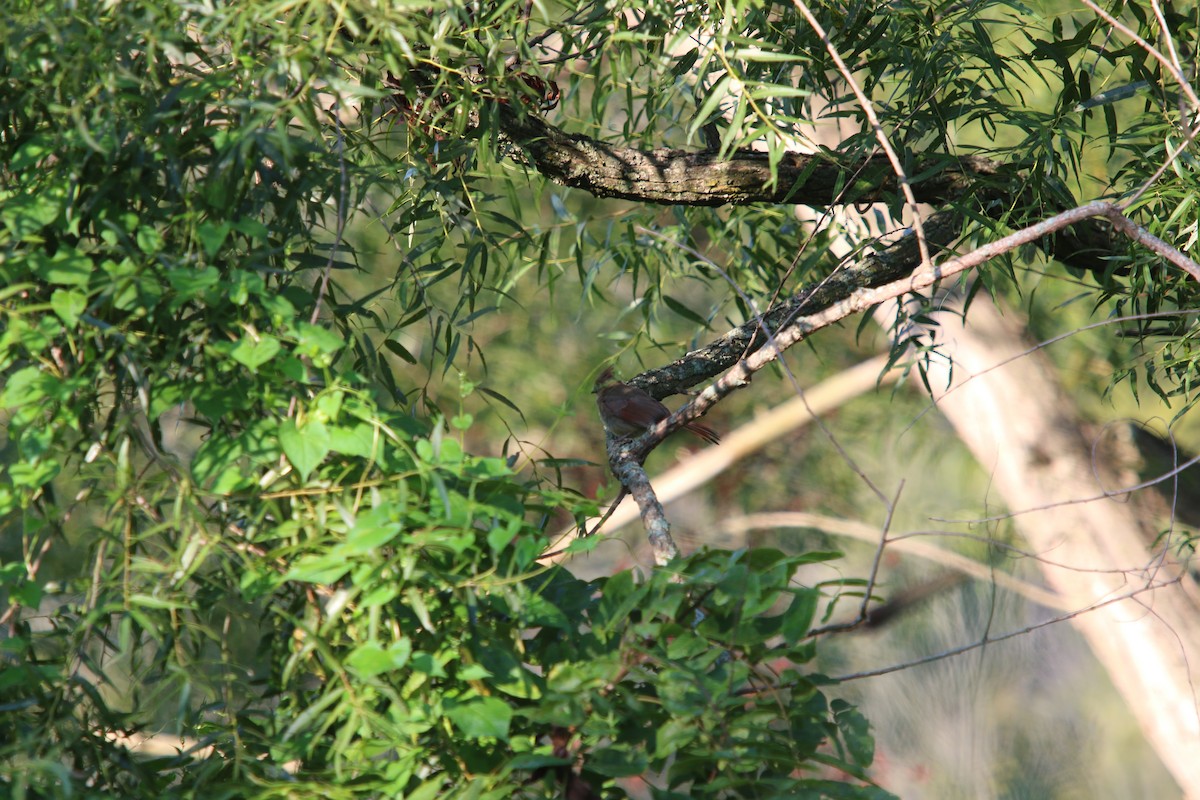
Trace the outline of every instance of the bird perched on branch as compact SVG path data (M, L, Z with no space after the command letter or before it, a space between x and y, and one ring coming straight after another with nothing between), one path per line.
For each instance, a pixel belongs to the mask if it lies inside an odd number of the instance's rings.
M616 380L612 368L606 368L597 379L593 391L597 396L597 404L603 424L610 432L619 437L632 436L641 434L672 414L668 408L645 391ZM710 428L697 422L689 422L684 425L685 429L713 444L719 444L719 435Z

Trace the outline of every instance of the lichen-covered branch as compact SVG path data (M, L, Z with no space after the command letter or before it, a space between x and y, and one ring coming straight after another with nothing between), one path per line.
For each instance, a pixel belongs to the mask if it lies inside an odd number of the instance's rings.
M498 111L502 130L521 150L532 167L550 180L600 196L651 203L699 206L786 202L813 205L880 202L894 197L899 183L884 157L849 160L832 150L814 154L785 153L773 174L767 153L739 150L723 156L712 150L696 151L668 148L648 150L618 146L578 134L570 134L518 108L503 104ZM978 157L942 158L918 165L913 173L934 173L913 186L917 201L936 205L982 187L989 178L1002 177L1002 164Z

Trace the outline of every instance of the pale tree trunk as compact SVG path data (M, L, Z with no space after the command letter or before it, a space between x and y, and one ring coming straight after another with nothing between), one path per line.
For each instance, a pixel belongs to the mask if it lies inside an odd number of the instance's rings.
M1072 403L1055 379L1054 370L1040 351L1030 352L1019 325L1001 315L989 299L981 298L970 307L966 327L955 313L937 313L940 352L953 362L952 378L943 362L932 363L929 376L938 407L992 478L992 487L1015 516L1014 522L1033 550L1065 568L1041 564L1045 579L1072 607L1086 611L1072 618L1124 698L1147 738L1189 799L1200 800L1200 704L1196 690L1200 679L1200 591L1168 542L1150 550L1146 533L1157 522L1140 518L1138 505L1126 495L1087 500L1134 484L1127 471L1094 456Z

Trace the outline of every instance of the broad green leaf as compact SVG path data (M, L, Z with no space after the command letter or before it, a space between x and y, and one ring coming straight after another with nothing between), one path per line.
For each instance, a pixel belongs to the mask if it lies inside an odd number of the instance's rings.
M411 641L407 637L403 637L385 649L376 642L369 642L359 646L347 658L346 663L352 670L366 677L371 677L390 671L404 669L412 653Z
M38 366L26 366L9 376L0 395L0 408L13 408L40 401L45 396L51 380Z
M254 373L259 367L268 362L281 350L281 345L278 339L268 334L261 334L253 335L246 333L239 341L237 345L229 352L231 357L248 368Z
M302 427L297 427L294 420L288 419L279 426L279 439L282 450L300 476L305 481L330 452L331 438L324 424L315 419L309 419Z
M41 161L55 152L55 141L51 136L39 134L31 137L17 149L8 167L14 174L31 168Z
M67 327L74 327L78 322L79 317L87 307L87 298L84 293L76 290L56 289L51 296L51 306L54 311Z
M345 542L338 547L338 552L348 555L356 555L371 552L389 543L399 535L403 528L401 523L390 520L386 508L376 508L357 517L353 526L347 533Z
M218 224L210 222L204 222L197 228L197 235L206 254L211 258L219 252L232 228L231 222L222 222Z
M86 255L74 248L62 248L51 257L40 253L29 256L35 274L43 280L51 284L73 286L86 286L90 279L93 268L92 260Z
M806 636L815 618L821 593L814 589L796 591L789 607L784 613L782 623L781 632L789 644L795 644Z
M285 580L327 585L338 581L350 571L352 564L340 554L332 553L319 555L306 555L293 564L284 576Z
M202 299L204 292L216 286L220 280L220 274L216 268L210 266L198 269L188 268L180 268L169 270L167 274L167 278L173 290L179 295L178 300L184 302Z
M834 699L830 706L850 756L857 765L865 767L870 765L874 758L875 744L870 734L870 726L867 720L857 709L840 699Z
M314 366L321 368L328 367L336 354L345 344L344 340L333 332L325 328L307 323L300 323L295 326L294 334L297 340L297 354L307 356L312 359Z
M628 746L614 745L591 752L586 761L587 769L609 777L629 777L643 774L649 766L645 754Z
M374 426L364 423L359 423L352 425L327 425L330 437L330 449L334 452L366 458L376 457L383 443L383 435Z
M513 714L511 707L502 700L491 697L483 697L462 701L447 701L446 714L454 725L468 739L483 739L488 738L507 739Z

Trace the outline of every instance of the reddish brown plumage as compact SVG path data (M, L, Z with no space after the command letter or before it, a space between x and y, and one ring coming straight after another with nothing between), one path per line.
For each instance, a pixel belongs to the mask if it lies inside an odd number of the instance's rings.
M644 391L615 380L612 370L608 368L603 371L597 380L593 391L597 394L597 404L601 418L606 428L615 435L620 437L638 435L671 415L670 410L659 401ZM697 422L689 422L684 425L685 429L713 444L719 444L719 435L710 428Z

